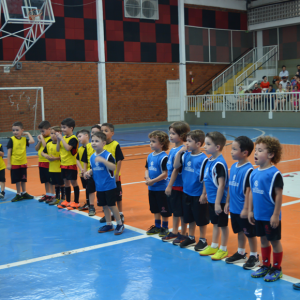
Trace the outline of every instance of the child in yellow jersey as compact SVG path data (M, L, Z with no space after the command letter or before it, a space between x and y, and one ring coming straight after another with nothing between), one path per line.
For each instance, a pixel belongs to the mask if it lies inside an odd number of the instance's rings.
M51 128L50 122L46 121L43 121L39 124L38 129L39 129L41 134L37 136L38 140L38 142L35 147L35 150L38 151L39 171L40 178L40 182L45 185L45 195L39 199L39 202L50 201L52 201L55 195L50 193L49 171L49 162L46 158L42 156L42 153L47 143L51 141L50 132L51 131L50 126Z
M29 199L33 199L33 196L29 195L26 191L27 173L27 165L26 148L30 144L34 144L35 142L33 138L29 132L24 132L23 125L21 122L14 122L12 128L13 135L10 139L7 145L8 150L7 157L7 169L11 171L11 183L16 185L17 192L16 196L12 200L12 202L16 202L22 200ZM27 140L24 136L28 136ZM22 188L22 193L20 192Z
M79 187L77 181L77 167L76 156L78 149L78 139L73 133L75 126L75 121L71 118L66 118L61 122L61 126L62 132L64 135L63 137L61 133L56 132L57 140L57 150L60 154L61 162L61 169L62 177L64 181L65 187L66 200L61 203L57 208L65 208L70 206L75 209L79 208L79 196L80 192ZM73 186L74 192L74 202L71 202L71 185Z
M84 178L84 173L90 170L90 159L91 155L95 152L91 145L91 143L89 143L90 134L91 133L87 130L84 129L78 132L77 133L77 137L79 141L79 143L83 145L78 149L77 160L77 165L79 169L80 178L84 189L86 189L86 202L83 206L79 207L79 211L89 210L90 205L89 200L89 194L87 182L87 179Z
M118 142L114 140L112 140L112 138L114 134L114 128L113 124L109 123L103 123L101 127L101 131L106 135L107 141L106 146L105 144L104 149L111 153L115 160L116 164L116 169L114 173L117 186L117 204L123 224L124 222L124 215L122 211L123 210L122 203L122 197L121 176L121 171L120 173L121 168L122 160L124 160L124 157L120 146ZM106 222L105 216L99 221L102 223ZM113 215L112 213L112 217L113 219Z
M4 199L5 195L5 181L6 183L5 174L5 170L6 166L4 160L3 161L4 152L2 144L0 144L0 186L1 188L0 199Z
M62 133L60 126L55 126L50 128L51 140L48 142L41 155L49 161L49 172L50 190L51 194L55 195L52 200L45 202L50 205L54 205L59 204L60 200L62 203L64 199L64 182L61 175L61 170L60 166L61 164L59 151L58 153L56 149L57 145L57 140L56 133Z

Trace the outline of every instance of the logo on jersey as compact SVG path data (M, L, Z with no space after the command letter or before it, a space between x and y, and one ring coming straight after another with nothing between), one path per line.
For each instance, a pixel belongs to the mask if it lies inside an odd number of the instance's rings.
M193 162L189 161L188 160L187 165L184 169L185 171L190 172L194 172L194 170L195 169L191 168L192 163Z
M102 164L99 162L95 162L95 168L94 166L93 170L98 171L103 171L104 169L104 167L100 166Z
M254 183L254 187L255 186L252 191L254 193L260 194L264 194L264 191L258 188L259 183L257 179Z
M254 182L255 187L258 187L258 181L256 179L255 184Z
M236 177L236 175L233 176L233 181L235 181Z
M238 187L239 186L239 182L237 182L235 181L236 177L236 175L234 175L233 178L233 180L229 181L229 185L232 186Z
M150 164L149 170L154 171L158 171L156 170L158 169L153 166L154 164L153 160Z

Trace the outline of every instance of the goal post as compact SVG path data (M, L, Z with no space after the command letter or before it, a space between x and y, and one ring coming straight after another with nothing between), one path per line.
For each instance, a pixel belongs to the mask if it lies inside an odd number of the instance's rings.
M11 136L11 132L12 124L18 121L22 122L24 126L24 130L30 132L34 135L38 135L38 126L41 121L45 120L44 97L44 91L43 87L0 87L0 137L6 137Z

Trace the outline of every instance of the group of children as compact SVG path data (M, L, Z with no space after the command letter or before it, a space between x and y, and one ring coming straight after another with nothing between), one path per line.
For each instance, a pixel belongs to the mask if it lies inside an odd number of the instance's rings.
M282 173L274 166L281 160L282 148L278 140L270 136L259 137L256 141L254 159L258 168L254 169L248 159L254 148L252 140L245 136L237 137L231 145L231 153L233 160L237 161L231 168L229 177L227 163L222 154L227 139L219 132L211 132L206 134L200 130L191 130L187 122L175 122L169 126L169 135L162 131L154 131L149 134L150 145L152 152L146 159L145 182L148 187L150 211L154 216L154 225L147 230L148 235L159 234L164 242L172 242L182 248L194 246L201 256L211 256L212 261L226 258L227 263L243 263L244 269L255 269L259 264L259 256L257 252L257 237L261 237L261 249L263 265L250 276L254 278L264 277L264 281L275 281L282 277L281 213L283 182ZM44 121L39 125L40 133L35 149L38 151L40 180L45 186L46 193L39 201L54 205L59 208L88 210L90 216L95 215L94 201L96 192L98 206L103 206L105 217L99 221L106 225L99 227L99 233L113 231L117 235L124 231L124 216L122 212L121 164L124 157L119 144L113 140L114 126L109 123L94 125L91 129L91 143L89 130L80 130L74 136L75 120L68 118L61 122L61 127L57 126L52 127L48 121ZM11 181L16 184L17 193L12 202L34 198L26 192L27 170L26 147L35 142L32 136L24 131L22 123L16 121L13 125L13 137L8 141L7 169L11 170ZM229 211L233 232L238 236L238 251L228 258L227 244L229 236L228 219ZM0 143L0 171L1 197L4 197L5 168L3 147ZM80 191L77 181L77 169L86 192L86 203L80 207L79 200ZM206 238L207 226L213 224L212 240L209 246ZM245 246L248 238L251 253L248 258L245 252ZM173 221L173 231L168 231L168 220L172 215ZM195 236L196 227L199 227L200 239L196 243ZM74 201L71 202L71 185L74 191ZM169 149L170 142L174 144L168 155L165 151ZM273 249L273 267L271 263L271 245ZM117 222L116 229L112 223L112 219ZM203 146L208 157L200 150Z

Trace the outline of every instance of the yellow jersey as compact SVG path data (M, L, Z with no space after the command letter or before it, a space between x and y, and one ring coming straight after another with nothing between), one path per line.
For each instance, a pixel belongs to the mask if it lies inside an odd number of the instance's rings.
M26 137L22 137L19 139L18 139L14 136L11 137L11 142L8 143L8 149L12 148L11 159L11 165L26 165L27 163L26 148L28 144L28 139L27 141Z
M41 155L41 154L43 151L45 147L44 147L42 143L41 143L40 147L38 151L38 161L40 162L44 162L49 163L49 162L46 158ZM46 143L47 144L51 138L49 135L48 137L44 137L44 139Z
M49 156L58 157L60 156L60 152L57 152L56 149L57 144L55 143L54 145L53 141L49 141L51 142L48 142L44 151L45 154L46 152ZM60 160L56 160L54 161L50 161L49 164L49 172L54 173L60 173L61 171L61 167L60 169L61 163L61 161Z
M78 140L76 136L74 135L72 135L69 137L64 136L63 138L68 145L72 139L76 139L77 143L77 146L72 148L70 151L67 151L64 147L62 142L60 142L60 150L61 166L76 166L76 156L78 149ZM74 144L75 146L75 143Z
M115 164L117 165L116 152L117 147L119 146L120 149L119 143L118 142L113 140L113 141L108 144L107 144L102 148L104 149L111 153L115 160ZM120 160L123 160L124 158L122 153L122 159L118 159ZM115 168L114 174L116 174L116 170ZM121 172L119 172L119 177L121 174Z
M90 170L90 158L95 151L92 147L90 142L86 146L82 146L78 149L78 153L77 158L79 161L82 167L83 169L84 167L84 163L87 163L87 171ZM86 154L85 156L85 152L86 150Z
M6 168L6 166L2 156L0 156L0 171ZM0 151L3 152L4 152L2 146L2 144L0 144Z

